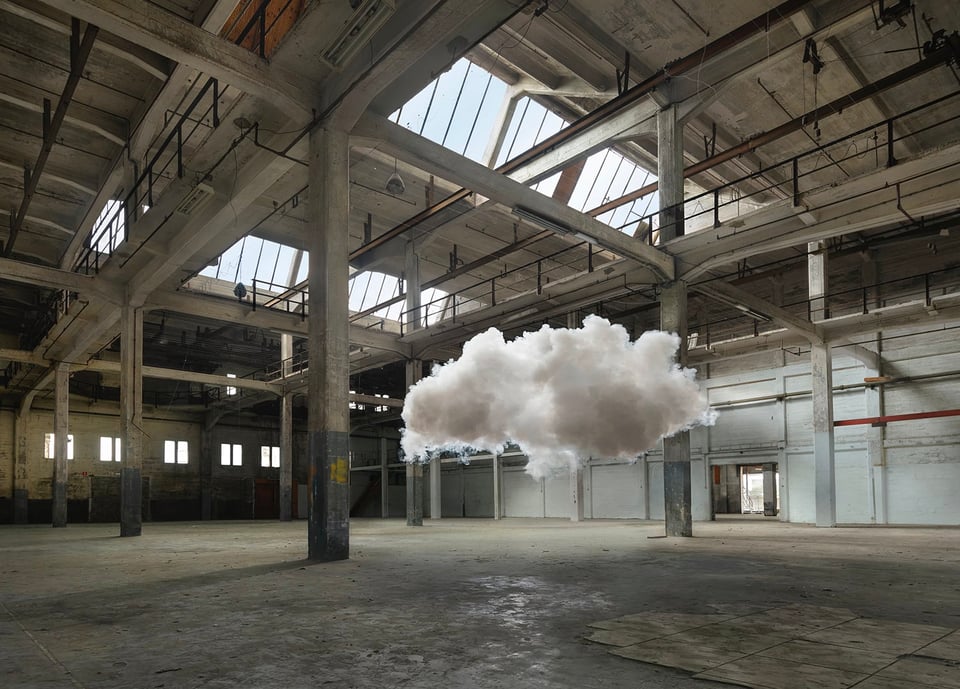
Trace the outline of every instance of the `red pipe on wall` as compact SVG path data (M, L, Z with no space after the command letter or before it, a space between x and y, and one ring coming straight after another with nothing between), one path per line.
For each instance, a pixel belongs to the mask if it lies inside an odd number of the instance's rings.
M883 416L841 420L834 422L834 426L874 425L883 424L891 422L915 420L933 418L960 416L960 409L947 410Z

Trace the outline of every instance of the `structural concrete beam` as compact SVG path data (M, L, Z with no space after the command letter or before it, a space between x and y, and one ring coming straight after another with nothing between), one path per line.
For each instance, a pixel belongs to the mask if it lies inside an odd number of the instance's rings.
M156 79L165 80L169 74L169 66L166 59L134 43L112 35L99 36L98 49L103 52L120 59L140 69ZM24 18L53 31L66 35L70 35L70 27L49 14L7 0L0 0L0 10Z
M124 145L126 141L126 122L122 119L79 102L73 102L64 119L65 123L96 135L118 145ZM6 76L0 76L0 100L10 105L35 113L43 113L43 99L44 95L52 98L58 96Z
M503 175L413 133L380 116L365 114L358 123L354 134L380 140L397 155L422 168L488 197L510 208L522 207L547 220L553 226L546 229L561 227L570 233L633 260L652 271L659 280L670 280L674 274L673 258L664 252L619 232L600 222Z
M44 4L59 10L179 63L188 65L254 96L258 97L301 115L308 115L320 89L302 77L282 70L251 52L174 15L153 3L140 0L39 0Z
M788 329L801 335L813 343L820 343L824 341L823 334L815 324L798 317L788 312L784 309L741 288L721 280L715 280L710 282L698 285L694 288L697 292L722 303L742 311L750 311L769 318L774 322Z
M187 291L155 293L147 302L147 307L151 310L165 309L181 313L235 323L241 323L283 333L307 336L308 330L307 322L298 314L290 314L276 310L264 308L253 310L249 304ZM399 336L379 330L375 330L352 324L349 331L350 342L354 345L387 351L406 357L410 354L410 346L399 341Z
M120 288L104 279L8 258L0 258L0 279L8 281L53 289L63 289L104 300L112 304L122 303L122 296Z
M533 184L549 177L579 160L620 140L637 137L643 134L656 135L657 106L649 101L638 101L632 105L589 127L584 129L508 174L511 179L524 184Z
M699 293L740 310L747 310L769 318L773 322L803 337L812 344L822 344L826 341L822 327L795 315L739 287L719 280L699 285L694 288ZM876 369L880 358L878 353L858 344L845 342L841 339L831 343L869 368Z

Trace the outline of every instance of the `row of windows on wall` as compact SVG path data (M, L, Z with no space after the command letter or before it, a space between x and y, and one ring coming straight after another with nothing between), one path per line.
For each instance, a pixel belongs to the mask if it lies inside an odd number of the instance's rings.
M243 446L239 444L222 443L221 446L221 466L243 466ZM280 468L280 450L279 446L261 446L260 451L260 466L267 468Z
M165 440L163 458L164 464L189 464L189 443L184 440ZM99 460L103 462L121 462L121 439L117 437L101 436L99 446ZM225 443L221 445L221 466L242 466L243 462L242 455L243 445ZM280 446L260 446L260 466L267 468L280 468ZM44 459L51 459L55 458L55 433L44 433ZM74 460L74 434L67 434L67 460Z

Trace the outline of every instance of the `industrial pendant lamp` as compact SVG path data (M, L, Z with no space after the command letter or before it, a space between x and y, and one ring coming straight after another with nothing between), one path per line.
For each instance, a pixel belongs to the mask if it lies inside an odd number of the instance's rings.
M405 189L405 184L399 174L397 168L397 160L395 157L395 169L386 182L385 187L386 191L394 195L399 195L404 193Z

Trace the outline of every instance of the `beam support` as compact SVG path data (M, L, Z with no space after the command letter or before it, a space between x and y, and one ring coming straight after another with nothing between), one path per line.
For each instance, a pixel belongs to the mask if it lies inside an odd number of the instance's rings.
M389 474L387 448L387 438L381 434L378 440L380 467L381 489L380 501L381 505L381 518L386 519L389 517Z
M281 398L280 433L280 502L279 517L280 521L292 521L293 451L293 392L285 391ZM292 336L284 333L280 338L280 343L283 374L285 378L290 372L293 349Z
M659 202L660 244L684 234L684 169L683 146L683 125L679 118L677 106L671 105L657 113L657 122Z
M636 262L652 271L658 279L671 280L674 275L674 263L671 257L657 249L617 231L587 215L520 183L397 125L385 118L365 113L360 119L354 131L355 135L382 141L387 149L411 163L433 171L450 181L484 195L496 202L510 208L522 207L531 215L544 220L533 224L539 228L547 228L559 233L573 234ZM405 225L401 224L367 245L371 248L375 242L384 242L388 234L401 234ZM351 258L357 258L360 250L355 250Z
M15 451L16 455L14 470L14 492L13 497L14 523L20 525L27 524L29 520L29 463L28 424L30 411L33 400L38 392L35 387L25 395L21 402L16 415L14 428L16 447Z
M832 359L830 345L813 345L811 349L811 362L815 476L815 498L816 526L821 527L832 527L836 525L836 489L834 443L832 387Z
M815 503L816 523L817 527L832 527L836 525L836 492L832 384L832 353L829 344L814 343L811 348L812 411L814 439L815 485ZM823 243L810 243L808 249L808 292L810 299L810 314L813 321L823 320L828 315L826 296L828 286L827 267L827 254Z
M408 526L422 526L423 522L423 464L418 461L408 461L406 465L406 521ZM408 390L421 379L423 370L422 361L417 359L408 359L405 366L406 385Z
M68 477L67 462L69 424L69 385L70 371L69 364L62 362L58 362L55 366L55 398L54 421L54 458L52 492L52 527L65 527L67 523L67 481Z
M309 361L317 363L308 370L309 421L308 426L310 500L308 527L308 558L322 562L349 558L349 512L350 508L349 457L350 433L349 406L348 252L349 184L349 138L345 132L318 126L310 133L309 178L310 187L309 204L309 291L311 298L309 313Z
M584 518L584 466L578 461L569 467L569 483L571 507L570 518L572 522L581 522ZM582 325L578 321L578 314L575 310L567 314L567 329L575 329Z
M121 512L120 536L140 536L142 529L142 357L143 308L127 303L121 308L120 432L121 448Z
M493 517L496 521L502 519L503 515L501 490L502 484L502 460L499 454L494 454L493 459L493 498L494 508Z
M689 431L684 431L663 440L663 467L665 530L668 537L692 537L692 505L690 443ZM660 297L661 311L661 330L678 334L681 340L676 363L685 367L687 358L687 284L679 281L663 285Z

